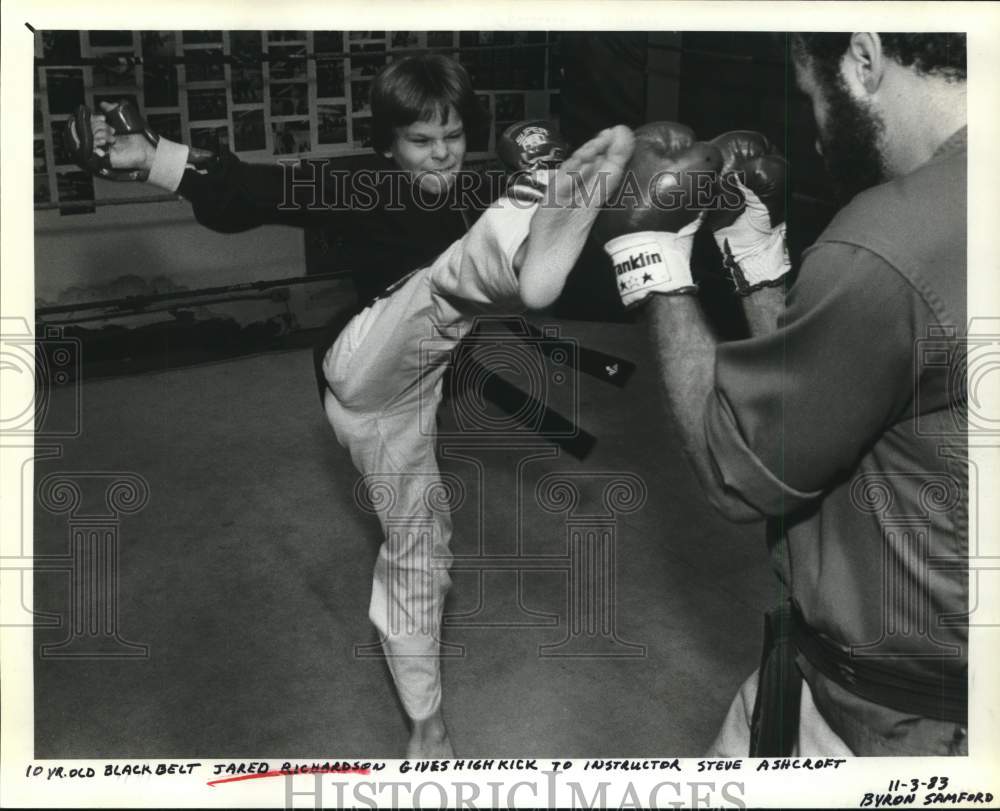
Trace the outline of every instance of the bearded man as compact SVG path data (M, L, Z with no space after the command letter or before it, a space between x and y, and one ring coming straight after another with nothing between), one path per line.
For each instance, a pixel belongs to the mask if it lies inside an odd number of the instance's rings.
M968 519L963 352L966 323L966 52L963 34L804 33L791 36L798 88L810 99L819 135L817 146L845 205L803 258L795 284L783 290L788 265L763 273L753 246L731 260L752 269L759 284L736 286L755 334L750 339L718 344L690 287L650 297L646 305L664 389L688 456L712 504L733 521L768 519L768 548L786 600L769 615L761 667L740 689L711 751L715 756L840 755L955 755L967 753ZM929 340L935 347L935 362L922 362Z

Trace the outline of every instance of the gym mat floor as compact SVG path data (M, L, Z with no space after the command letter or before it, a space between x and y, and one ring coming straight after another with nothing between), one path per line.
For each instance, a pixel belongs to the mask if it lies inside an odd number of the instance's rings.
M61 626L35 628L35 758L295 757L403 757L408 732L383 659L362 655L378 638L367 617L371 570L381 536L377 521L354 504L358 475L333 435L317 402L309 350L293 350L147 374L82 382L81 434L62 443L62 455L36 462L35 486L60 473L80 487L83 500L69 513L35 501L34 554L66 557L71 533L93 515L108 515L107 488L116 476L137 475L148 487L148 502L137 511L110 514L118 542L117 629L123 640L149 647L147 657L72 659L38 652L67 638L70 601L65 572L35 571L35 610L63 618ZM599 440L582 462L537 439L470 448L456 439L441 439L442 470L459 478L465 495L454 513L453 550L457 556L522 556L518 570L455 570L446 616L443 680L445 715L458 756L699 756L710 743L736 689L758 662L762 611L778 595L768 568L763 525L731 525L711 512L689 470L659 393L643 326L547 321L582 344L631 359L639 367L625 390L579 375L578 422ZM565 566L568 531L597 526L612 538L614 570L601 564L615 586L603 620L571 641L570 570ZM577 505L564 512L539 504L536 485L551 472L560 472L580 490ZM644 482L646 499L637 510L606 498L605 486L624 473ZM441 409L442 431L456 429L455 402ZM554 656L583 648L613 656ZM54 391L53 401L71 396L71 387Z

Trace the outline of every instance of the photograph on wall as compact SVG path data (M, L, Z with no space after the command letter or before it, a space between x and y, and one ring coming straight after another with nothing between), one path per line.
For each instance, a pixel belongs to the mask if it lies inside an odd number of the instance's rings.
M331 53L335 53L339 54L344 52L344 35L342 31L327 31L315 31L313 34L313 41L314 53L318 54Z
M142 31L140 37L143 56L145 60L171 60L176 56L177 38L176 31L162 31L154 30L152 31Z
M374 77L386 63L386 51L384 43L351 43L350 50L351 79Z
M207 47L209 48L191 48L184 51L185 76L187 83L206 82L216 82L225 80L224 57L222 48Z
M33 143L33 170L36 174L47 172L47 156L45 143L44 139L35 139Z
M240 61L259 61L262 50L261 31L249 31L235 30L230 32L230 50L234 59Z
M185 45L196 44L222 44L222 30L185 30L183 33L183 42Z
M430 31L426 33L427 48L448 48L453 46L454 42L454 34L450 31Z
M189 120L194 121L222 119L226 119L228 114L226 93L225 89L191 89L187 91L188 115Z
M80 41L80 31L56 31L48 30L41 32L42 44L42 55L46 62L57 65L62 64L71 65L78 64L81 56Z
M545 31L515 31L513 34L513 45L545 45L549 37L549 33Z
M179 113L147 113L146 119L150 127L153 131L161 136L177 143L183 142L181 117Z
M47 174L35 174L33 180L33 201L35 204L51 202L51 188L49 178Z
M190 129L191 135L191 145L195 147L207 150L218 154L221 150L221 147L227 147L229 144L229 134L227 126L204 127L196 127L192 126Z
M125 30L91 30L89 33L89 41L92 48L133 48L133 32Z
M52 159L55 166L59 166L74 165L74 160L66 144L66 119L53 120L50 125L51 140L52 146Z
M143 64L143 93L146 106L151 107L172 107L178 105L178 85L177 68L173 64L153 63Z
M60 213L75 214L93 213L94 208L92 204L94 200L94 179L89 173L77 170L57 171L57 188L59 203L91 203L91 206L68 206Z
M417 31L392 31L390 40L392 49L397 49L416 48L419 44L419 36Z
M270 109L272 117L289 116L304 116L309 114L308 84L271 84L270 89Z
M351 81L351 97L352 113L357 114L370 114L371 110L369 96L371 85L371 81Z
M303 80L307 77L308 65L306 58L306 45L276 46L270 44L267 54L270 80Z
M302 153L312 151L309 121L272 122L273 154L277 155Z
M316 75L317 97L345 97L345 58L321 58L316 60Z
M134 88L136 84L135 68L132 64L104 61L93 66L93 87L109 88L116 87L129 87Z
M264 85L262 68L259 62L257 64L249 63L243 63L231 66L231 91L234 104L257 104L263 102L263 91Z
M49 114L58 115L73 113L80 104L84 103L84 89L83 72L80 68L70 69L54 69L48 68L46 72L46 80Z
M306 38L306 31L282 30L276 31L267 31L267 37L269 42L277 42L298 41L305 42Z
M266 148L266 135L263 110L242 110L233 112L233 126L234 148L237 152L262 150Z
M317 107L318 128L317 139L320 144L343 144L347 142L347 114L346 105L341 104L335 105L319 103Z
M362 149L367 149L372 147L372 122L370 118L352 118L352 135L355 148Z

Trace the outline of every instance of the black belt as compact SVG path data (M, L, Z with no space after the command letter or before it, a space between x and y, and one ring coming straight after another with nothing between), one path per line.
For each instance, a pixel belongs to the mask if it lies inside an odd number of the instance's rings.
M802 675L795 662L796 651L792 639L792 624L794 620L789 603L765 614L763 651L759 671L758 689L751 724L750 757L778 757L790 755L797 740L802 682Z
M945 672L944 667L953 664L953 658L932 659L940 668L920 678L887 667L880 661L852 655L813 630L804 621L797 607L792 605L792 630L794 644L816 670L848 691L874 703L909 714L951 722L963 726L967 725L968 695L967 667L963 666L961 674Z
M750 757L778 757L790 755L797 739L802 681L802 675L795 663L796 654L801 653L817 671L853 694L877 704L908 714L952 722L962 726L967 726L968 693L967 672L957 675L941 672L931 674L929 678L918 679L855 656L835 645L806 624L797 606L790 602L765 615L764 647L761 660L757 695L751 725Z

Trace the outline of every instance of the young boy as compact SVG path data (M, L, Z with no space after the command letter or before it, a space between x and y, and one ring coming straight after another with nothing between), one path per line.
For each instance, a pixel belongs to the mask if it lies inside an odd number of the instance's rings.
M450 351L469 330L476 314L548 306L559 294L604 200L616 189L632 149L632 133L624 126L605 131L576 151L558 170L535 179L548 187L532 205L521 196L501 197L462 235L470 218L453 192L465 152L465 128L479 108L463 68L443 56L407 58L386 68L373 83L373 134L383 167L404 171L413 181L401 210L385 205L363 212L278 208L286 200L283 167L248 164L225 152L199 173L186 166L193 153L162 138L154 146L143 135L115 135L102 116L91 117L93 146L116 169L140 169L151 181L191 198L199 222L229 233L268 223L361 227L376 258L371 277L397 282L343 327L322 358L325 410L337 436L364 477L386 537L378 556L369 616L380 631L390 670L412 725L408 757L448 757L453 753L441 710L439 635L443 603L449 584L451 523L447 509L433 508L441 483L435 456L436 414ZM428 196L449 198L444 206L427 206ZM400 235L413 237L409 249Z

